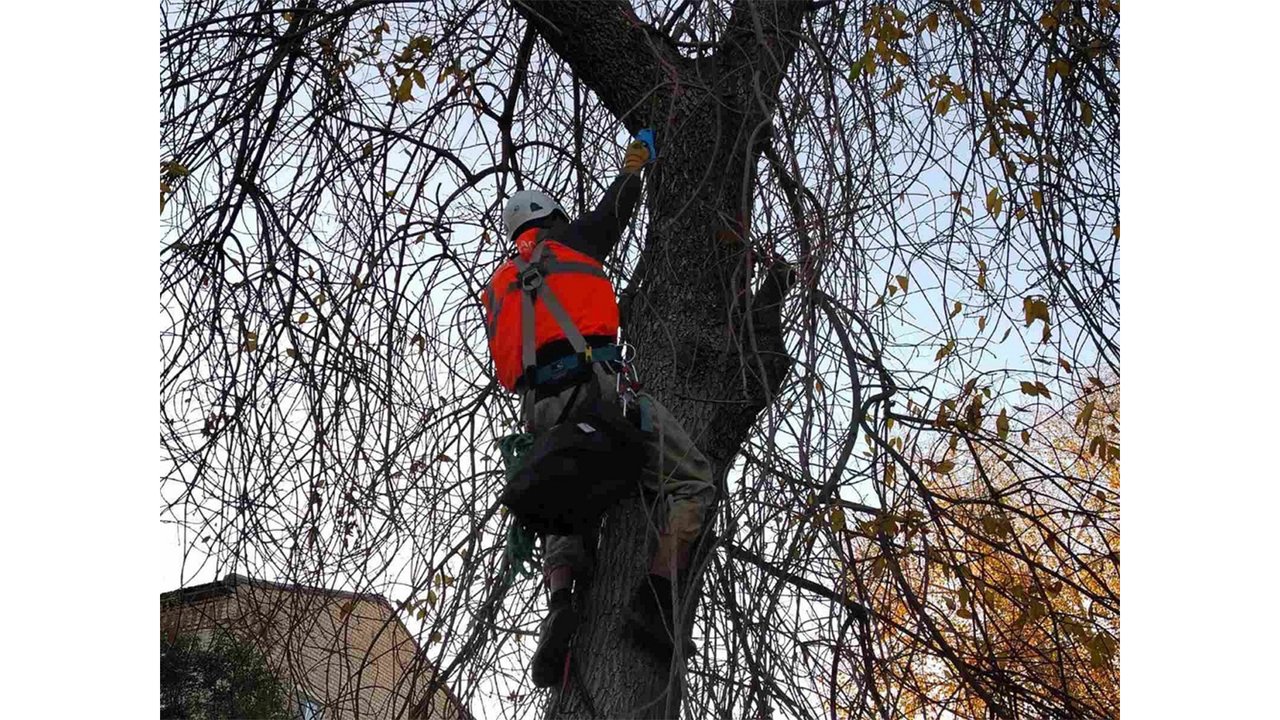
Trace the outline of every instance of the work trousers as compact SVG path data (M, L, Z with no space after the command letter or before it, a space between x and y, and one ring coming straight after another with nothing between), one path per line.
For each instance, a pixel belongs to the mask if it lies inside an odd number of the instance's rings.
M684 561L689 547L701 532L706 514L716 495L710 464L675 417L654 398L641 392L639 396L648 414L650 432L646 433L646 464L641 476L645 490L657 499L659 512L654 513L659 532L658 551L661 561L676 564ZM562 418L568 418L590 394L587 388L570 387L537 401L533 409L532 427L535 434L546 431ZM544 544L544 571L567 566L578 576L588 571L589 556L582 536L547 535ZM600 383L603 400L617 402L614 377L594 372L586 382Z

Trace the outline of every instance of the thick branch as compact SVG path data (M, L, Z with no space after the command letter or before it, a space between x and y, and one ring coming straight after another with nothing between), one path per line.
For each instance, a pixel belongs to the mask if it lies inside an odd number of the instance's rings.
M515 8L600 99L603 104L633 133L653 123L658 102L678 83L685 64L665 35L638 18L629 3L624 0L514 0Z

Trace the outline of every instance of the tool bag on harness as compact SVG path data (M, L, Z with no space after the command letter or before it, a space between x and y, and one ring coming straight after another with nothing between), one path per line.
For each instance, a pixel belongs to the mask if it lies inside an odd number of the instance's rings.
M577 535L592 532L605 510L636 490L645 459L644 433L625 417L617 402L606 398L601 388L609 380L598 363L591 362L591 376L576 387L564 413L551 428L543 428L520 458L501 496L501 501L528 530L542 534ZM518 272L522 298L522 352L527 381L524 388L523 413L526 424L532 423L535 392L534 301L542 302L576 352L590 359L590 348L567 312L542 278L557 269L554 260L540 261L546 246L540 241L527 262L518 256L514 259Z
M592 378L577 389L587 395L565 419L538 435L503 492L501 500L529 530L539 533L562 535L578 535L591 532L605 511L635 490L645 458L643 433L622 415L618 405L603 398L597 382Z

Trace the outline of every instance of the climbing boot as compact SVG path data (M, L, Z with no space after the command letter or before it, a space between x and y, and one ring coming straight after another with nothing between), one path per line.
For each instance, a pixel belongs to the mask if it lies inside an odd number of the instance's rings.
M551 687L561 681L564 668L564 662L569 649L570 642L579 625L579 618L571 603L571 598L568 591L553 593L550 609L542 624L537 647L534 653L531 665L531 676L533 684L540 688Z
M674 648L672 592L670 579L662 576L649 575L647 579L641 582L633 593L628 610L627 621L633 636L641 646L663 659L670 658ZM683 642L683 654L687 657L696 650L691 640Z

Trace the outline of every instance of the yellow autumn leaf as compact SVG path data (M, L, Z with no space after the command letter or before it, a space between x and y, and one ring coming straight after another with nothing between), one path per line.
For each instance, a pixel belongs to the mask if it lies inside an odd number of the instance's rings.
M1034 320L1039 319L1043 320L1047 324L1051 323L1049 309L1047 303L1042 299L1029 297L1024 299L1024 318L1026 327L1030 327Z
M952 318L956 317L963 309L963 305L959 301L955 301L953 305L952 311L949 317Z
M955 349L955 341L953 340L948 342L939 349L935 356L935 362L940 361Z
M905 78L899 77L886 88L885 92L881 94L881 99L884 100L894 96L904 88L906 83Z
M943 95L941 99L937 101L933 111L940 116L945 116L949 109L951 101L951 96L949 95Z
M983 9L981 0L971 0L970 5L973 14L978 15L982 13Z
M1043 203L1043 198L1042 193L1038 190L1036 190L1031 192L1033 204L1035 209L1038 210L1042 209Z
M986 199L986 208L993 218L998 218L1002 208L1003 200L999 193L998 188L994 187L989 190Z
M298 318L297 322L300 324L306 323L309 318L309 313L303 312Z
M908 291L909 284L909 280L908 276L899 275L894 278L904 292Z
M1055 59L1046 65L1046 73L1047 79L1051 82L1058 76L1065 78L1068 76L1071 68L1070 63L1064 59Z
M980 316L978 323L978 329L980 333L985 330L986 323L987 319L986 316Z
M933 471L943 474L949 474L955 468L954 462L950 460L942 460L933 467Z
M1086 430L1095 410L1096 402L1092 400L1085 403L1081 409L1074 426L1079 427L1083 426Z
M996 426L999 437L1001 440L1005 440L1009 434L1010 426L1009 420L1006 409L1002 408L996 422Z
M830 524L833 531L838 532L842 532L846 527L846 518L844 509L839 506L834 506L830 512Z
M394 102L399 103L403 103L413 99L412 94L413 78L411 74L406 74L402 79L394 95Z

